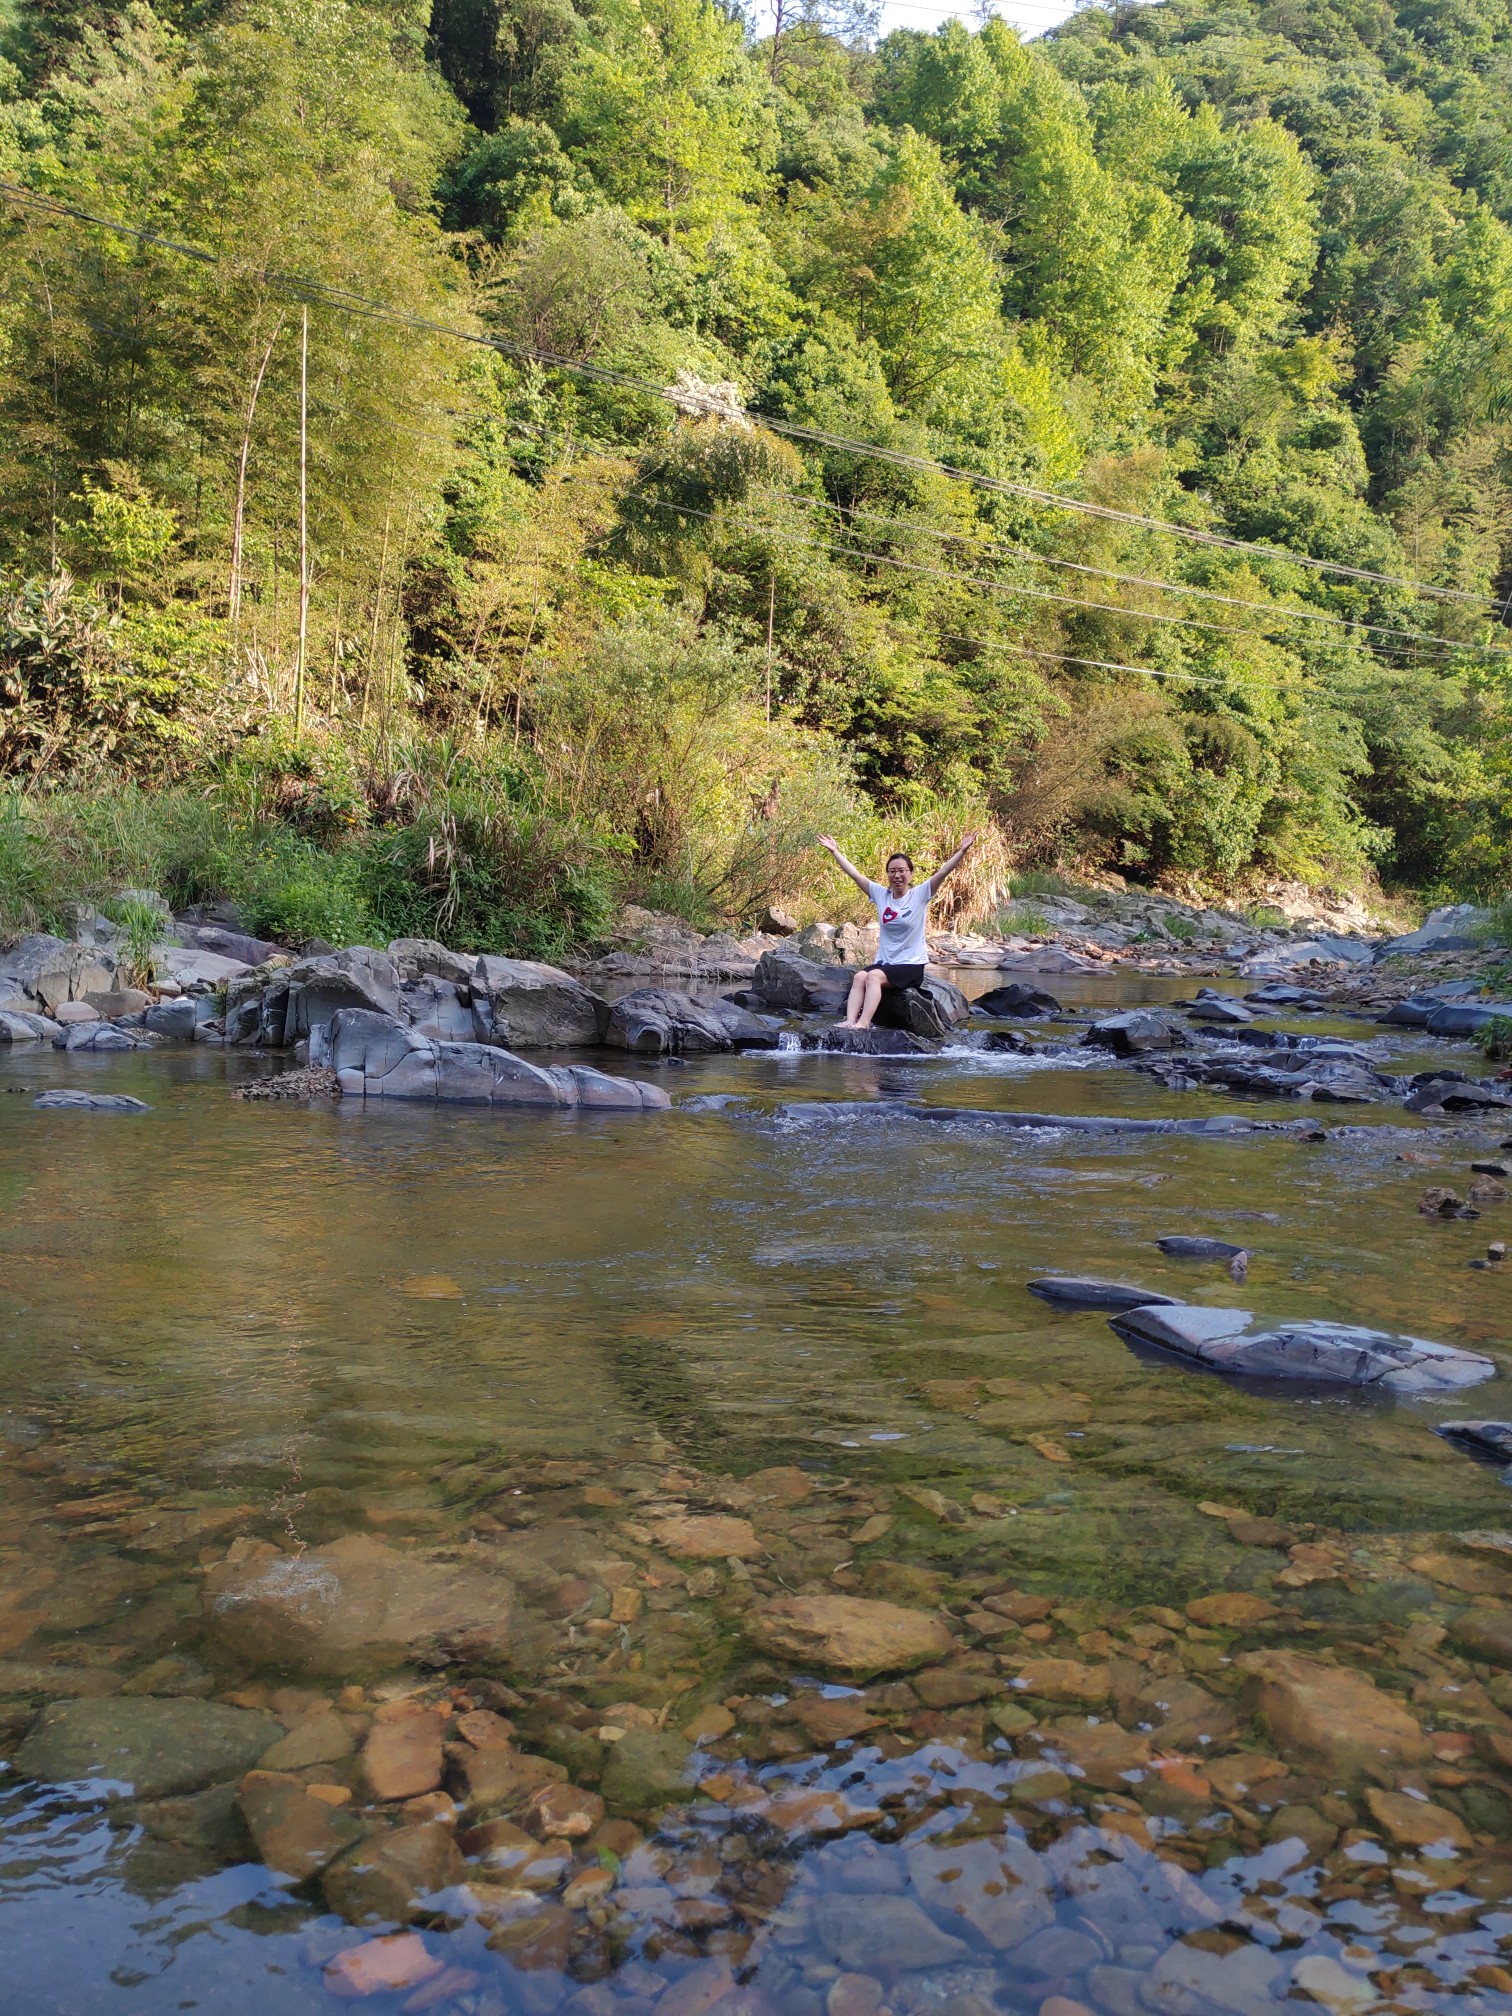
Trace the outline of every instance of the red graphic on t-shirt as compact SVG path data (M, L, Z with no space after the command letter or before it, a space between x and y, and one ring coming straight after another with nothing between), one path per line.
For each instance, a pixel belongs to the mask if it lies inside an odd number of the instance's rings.
M883 922L888 923L898 920L899 912L889 904L881 913Z

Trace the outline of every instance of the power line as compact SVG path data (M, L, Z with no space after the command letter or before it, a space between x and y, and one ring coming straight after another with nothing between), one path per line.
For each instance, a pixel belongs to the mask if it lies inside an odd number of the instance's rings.
M1404 589L1415 595L1484 607L1487 597L1319 558L1010 481L934 458L840 436L747 408L747 418L784 437L926 473L939 474L1048 508L1153 530L1201 544L1371 584ZM365 316L518 357L675 406L680 404L674 391L605 367L443 322L302 276L266 268L253 269L264 283ZM217 255L139 226L128 225L37 194L7 182L0 182L0 196L27 207L87 223L213 266L221 263Z
M984 644L1031 658L1225 690L1246 685L1274 695L1283 695L1286 689L1273 682L1236 673L1204 674L1135 665L1031 647L998 637L985 639L932 626L936 635L972 645L980 652ZM666 511L713 521L719 513L654 497L647 493L625 493ZM751 523L749 529L806 549L810 542L774 526ZM849 557L870 557L885 565L900 565L882 554L859 554L857 550L822 540L813 543ZM1334 688L1329 697L1341 700L1375 698L1371 688Z
M945 542L957 540L981 546L990 553L1029 559L1042 564L1128 585L1146 587L1258 613L1273 622L1286 618L1432 645L1443 650L1508 654L1508 647L1471 644L1422 631L1403 629L1281 604L1262 603L1183 583L1093 566L1042 553L1033 548L997 541L978 533L946 529L810 497L797 492L773 493L801 506L894 527ZM1178 618L1153 618L1171 621L1193 620Z

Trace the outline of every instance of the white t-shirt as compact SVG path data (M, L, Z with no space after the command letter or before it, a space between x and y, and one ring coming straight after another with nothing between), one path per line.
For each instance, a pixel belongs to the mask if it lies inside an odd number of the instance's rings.
M901 898L895 899L886 885L868 880L867 889L878 911L879 925L879 944L876 963L882 965L927 965L926 921L933 888L933 877L911 887Z

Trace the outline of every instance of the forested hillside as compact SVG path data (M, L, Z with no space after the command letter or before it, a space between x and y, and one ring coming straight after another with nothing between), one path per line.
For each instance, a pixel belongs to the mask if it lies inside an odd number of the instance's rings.
M969 820L991 827L968 908L1012 865L1100 868L1185 889L1245 890L1274 877L1493 893L1506 882L1512 567L1512 21L1503 0L1178 0L1090 9L1030 44L999 21L868 39L864 20L815 4L766 36L707 0L435 0L433 11L350 0L31 1L9 18L0 73L0 782L0 912L14 924L112 876L240 902L254 928L300 935L436 929L456 942L546 948L592 935L626 896L712 921L819 884L807 842L829 824L860 854L886 836L928 852Z

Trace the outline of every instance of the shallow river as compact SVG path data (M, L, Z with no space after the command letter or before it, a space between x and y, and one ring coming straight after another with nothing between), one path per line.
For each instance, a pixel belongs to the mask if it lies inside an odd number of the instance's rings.
M1098 1314L1054 1312L1023 1286L1045 1270L1116 1276L1193 1301L1401 1329L1512 1360L1506 1274L1468 1265L1512 1225L1512 1204L1446 1223L1416 1212L1426 1183L1464 1185L1502 1128L1408 1119L1398 1108L1310 1108L1329 1138L1017 1132L786 1111L795 1102L896 1100L1084 1114L1299 1118L1298 1107L1173 1093L1118 1067L963 1054L918 1062L765 1054L661 1068L674 1100L736 1092L747 1108L593 1120L229 1098L227 1085L270 1066L177 1048L135 1058L9 1058L0 1108L0 1751L0 2008L30 2012L311 2011L376 1979L357 1956L400 1916L414 1929L379 1952L398 1983L367 2006L477 2016L762 2016L1258 2011L1512 2008L1512 1508L1506 1484L1431 1432L1443 1418L1512 1413L1498 1388L1417 1404L1236 1385L1129 1351ZM445 1666L268 1669L215 1619L216 1576L362 1533L439 1573L483 1560L519 1591L519 1652ZM252 1850L243 1775L264 1744L213 1770L170 1733L160 1784L39 1783L29 1729L78 1699L131 1735L144 1703L227 1700L268 1742L320 1725L325 1755L279 1751L275 1789L348 1828L331 1865L407 1841L427 1900L373 1917L321 1869L271 1871ZM782 1647L756 1620L790 1596L884 1601L949 1636L876 1677ZM443 1791L377 1800L372 1732L405 1717L444 1738ZM33 1111L28 1093L63 1083L142 1096L145 1116ZM1159 1236L1196 1231L1249 1248L1248 1278L1160 1254ZM1174 983L1051 982L1083 1002L1176 994ZM1299 1706L1298 1654L1325 1691L1321 1738ZM1396 1737L1348 1752L1376 1700ZM635 1748L668 1787L632 1787Z

